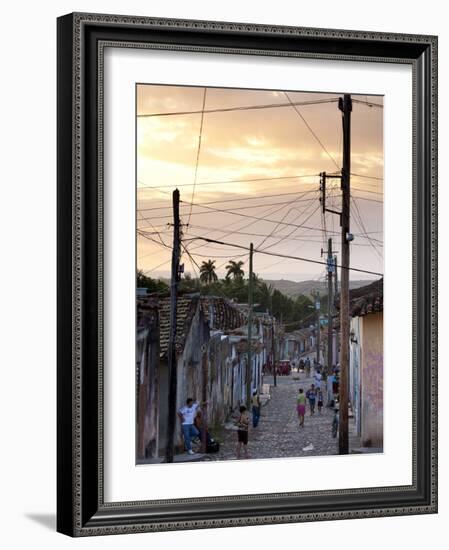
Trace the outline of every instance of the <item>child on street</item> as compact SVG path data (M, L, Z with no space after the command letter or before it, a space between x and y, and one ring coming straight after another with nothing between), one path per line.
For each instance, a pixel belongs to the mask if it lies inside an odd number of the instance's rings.
M310 413L310 415L313 415L315 411L316 393L315 387L313 383L308 391L307 390L306 396L309 401Z
M304 427L304 423L306 406L306 397L302 388L299 388L299 390L297 400L297 412L299 420L299 425L300 427Z

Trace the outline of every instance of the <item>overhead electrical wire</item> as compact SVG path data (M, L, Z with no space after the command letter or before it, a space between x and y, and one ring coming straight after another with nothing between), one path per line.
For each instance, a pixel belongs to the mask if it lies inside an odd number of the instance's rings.
M257 178L235 179L207 181L194 183L180 184L175 185L177 188L194 186L213 185L219 185L233 183L249 183L263 181L272 181L305 178L312 178L319 177L319 174L298 174L300 175L283 176L263 177ZM137 183L143 187L137 189L153 189L155 190L169 188L173 188L173 185L168 185L152 186L140 180ZM171 193L165 192L167 194Z
M293 192L264 195L258 195L246 196L230 199L222 199L213 201L209 201L204 203L196 203L198 206L215 204L229 202L239 202L249 200L260 200L266 198L275 198L285 196L298 195L297 191ZM139 212L151 211L163 209L172 208L171 203L170 205L157 207L138 209ZM316 189L306 191L302 194L316 193ZM187 206L189 205L188 201L179 206ZM309 200L308 198L303 200ZM258 204L253 206L259 206ZM262 206L267 206L265 205L259 205Z
M203 129L204 117L204 111L206 99L207 89L206 87L204 88L203 101L201 115L198 144L195 167L193 187L192 191L191 200L191 204L194 201L195 190L197 182L197 178L199 162L202 140ZM193 204L190 205L189 216L187 226L190 221L191 214L192 212L192 208Z
M297 107L291 99L287 92L284 93L288 100L290 104L302 120L303 122L315 139L319 144L327 155L337 168L340 171L340 167L319 138L305 118Z
M281 220L281 221L277 223L275 227L272 230L269 235L267 235L259 244L258 242L257 248L260 248L266 241L269 238L275 233L279 226L286 218L292 211L297 210L293 206L295 204L301 200L299 197L293 201L293 203L290 202L293 207L289 210L288 210ZM311 198L305 199L307 201L308 205L312 199L313 201L313 196L311 200ZM307 204L305 208L300 214L301 215L307 207ZM316 190L315 193L316 195Z
M301 257L271 252L266 251L257 249L254 249L254 253L257 253L277 257L291 259L311 263L323 265L327 265L327 262ZM250 250L247 247L233 243L227 243L213 239L205 237L193 237L193 238L186 239L190 241L193 240L202 240L208 242L225 245L227 246L231 246L245 250ZM346 268L340 265L336 266L343 269L347 269L351 271L361 272L378 276L383 276L383 274L381 273L354 267L348 267Z
M239 111L258 110L289 107L290 103L272 103L270 104L266 104L243 106L230 107L226 108L207 109L187 111L148 113L137 114L137 118L148 118L174 116L187 115L206 113L208 114L213 113L218 113ZM295 105L302 106L324 104L337 102L339 98L337 97L327 99L298 102L294 102Z

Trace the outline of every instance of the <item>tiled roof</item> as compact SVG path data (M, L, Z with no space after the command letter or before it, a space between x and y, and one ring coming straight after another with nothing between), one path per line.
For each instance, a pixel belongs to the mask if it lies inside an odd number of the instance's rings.
M211 325L211 329L221 330L225 332L234 330L244 325L247 319L245 314L241 310L241 309L228 300L222 297L206 296L201 297L201 305L205 318Z
M239 353L247 353L248 351L248 340L246 339L242 339L238 344L237 342L236 348ZM263 347L264 347L262 343L257 340L256 341L253 337L251 347L252 351L256 353L262 351Z
M372 313L383 311L383 278L382 278L368 285L350 291L350 315L353 317L366 315Z
M245 324L246 320L246 316L233 304L224 298L218 297L202 297L198 294L194 295L184 295L178 297L177 309L176 349L178 353L183 351L186 339L190 330L191 324L197 310L200 306L204 321L210 322L210 317L212 313L213 326L211 328L225 332L230 332ZM161 356L166 356L168 348L170 325L170 297L159 299L160 341L160 352Z
M142 329L148 327L148 323L154 323L157 317L159 302L157 296L145 295L137 298L137 329Z
M183 351L186 338L190 329L191 323L197 309L199 300L199 296L179 296L177 303L176 347L176 351L179 353ZM160 299L160 310L159 314L160 326L160 356L166 356L168 347L170 328L170 297Z

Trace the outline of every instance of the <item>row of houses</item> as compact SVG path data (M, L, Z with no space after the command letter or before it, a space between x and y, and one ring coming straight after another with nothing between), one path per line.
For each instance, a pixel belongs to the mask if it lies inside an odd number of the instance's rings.
M316 330L313 326L309 328L302 328L285 334L281 341L281 347L280 358L283 359L297 360L307 353L312 353L316 348Z
M269 354L272 347L272 319L264 314L255 315L253 320L251 350L251 376L247 380L248 344L247 310L225 298L193 294L178 297L176 339L177 385L176 408L183 406L189 397L202 401L207 401L208 426L223 424L236 408L246 401L247 384L252 391L262 389L262 370L269 360ZM137 418L137 456L139 461L157 459L164 451L167 434L169 377L167 356L170 324L170 299L144 295L138 297L137 304L136 388ZM175 448L181 449L183 444L180 425L175 429Z

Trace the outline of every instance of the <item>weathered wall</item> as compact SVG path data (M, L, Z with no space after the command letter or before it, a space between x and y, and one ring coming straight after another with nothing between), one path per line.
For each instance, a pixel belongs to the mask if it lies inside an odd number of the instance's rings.
M223 422L226 418L229 412L230 406L230 381L231 375L229 371L231 370L230 360L231 356L231 347L228 338L222 338L221 334L217 334L209 341L209 365L208 388L208 423L212 425Z
M178 356L177 373L177 410L186 404L187 397L202 402L203 381L202 360L204 350L203 346L207 345L209 334L208 328L203 315L201 309L197 308L191 323L190 328L184 346L183 353ZM177 416L175 436L175 447L183 449L183 441L181 429L181 422Z
M352 405L356 426L357 435L361 435L361 413L360 406L361 402L360 385L361 353L362 335L361 333L362 317L355 317L351 319L351 324L350 328L354 335L354 342L350 342L350 380L349 397Z
M159 426L159 328L157 308L145 314L141 321L142 326L137 335L136 350L137 374L137 459L152 458L158 456Z
M361 357L361 428L362 446L383 447L383 312L362 316L361 331L362 338Z

